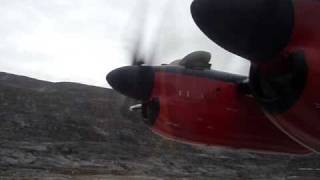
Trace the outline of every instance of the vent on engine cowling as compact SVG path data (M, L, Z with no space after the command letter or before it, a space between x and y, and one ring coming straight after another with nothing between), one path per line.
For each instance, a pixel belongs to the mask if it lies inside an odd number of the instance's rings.
M142 108L142 114L146 124L152 126L155 122L159 115L160 109L160 102L158 98L152 98L152 99L143 103Z

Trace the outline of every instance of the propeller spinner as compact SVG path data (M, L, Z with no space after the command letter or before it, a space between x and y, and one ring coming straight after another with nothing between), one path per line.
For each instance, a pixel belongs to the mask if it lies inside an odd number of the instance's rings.
M127 66L119 68L118 68L112 71L108 74L106 78L109 84L117 91L129 97L140 100L147 100L150 96L152 92L153 84L154 74L153 70L151 66Z

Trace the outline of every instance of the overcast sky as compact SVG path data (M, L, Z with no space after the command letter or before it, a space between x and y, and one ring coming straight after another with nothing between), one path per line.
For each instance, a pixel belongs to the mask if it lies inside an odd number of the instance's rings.
M0 19L1 23L0 34L0 71L23 75L50 81L70 81L99 86L108 87L104 77L111 69L130 64L130 51L133 47L135 39L143 29L144 48L141 50L147 55L156 44L156 51L155 64L168 63L173 60L181 58L191 52L198 50L206 50L212 53L212 63L214 69L241 74L248 74L249 62L227 52L210 41L198 28L194 23L190 14L190 0L102 0L2 0L0 6ZM142 26L142 16L146 17L146 23Z

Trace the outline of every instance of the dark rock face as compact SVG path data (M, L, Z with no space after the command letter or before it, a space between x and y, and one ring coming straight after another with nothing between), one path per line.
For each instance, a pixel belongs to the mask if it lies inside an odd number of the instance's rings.
M0 72L0 179L115 179L300 179L320 177L320 157L316 155L298 157L279 155L268 155L258 154L241 151L233 151L219 148L197 147L181 144L166 140L151 133L138 115L127 111L127 107L131 103L122 96L111 90L102 88L72 83L52 83Z

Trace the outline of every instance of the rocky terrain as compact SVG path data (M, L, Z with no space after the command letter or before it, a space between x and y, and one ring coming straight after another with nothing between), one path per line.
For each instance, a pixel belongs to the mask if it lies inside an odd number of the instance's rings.
M73 83L52 83L0 72L0 179L49 179L62 180L77 179L81 180L88 179L156 179L250 179L320 179L320 156L316 155L297 157L285 155L268 155L239 151L233 151L219 148L197 147L181 144L166 140L151 133L137 114L128 112L127 107L131 102L115 92L109 89Z

